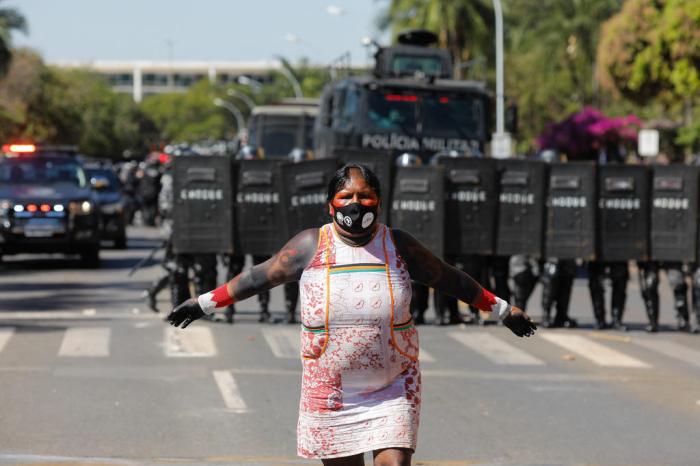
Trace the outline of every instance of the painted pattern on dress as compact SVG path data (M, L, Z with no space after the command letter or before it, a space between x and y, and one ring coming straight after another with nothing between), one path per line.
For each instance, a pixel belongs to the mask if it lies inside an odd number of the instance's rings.
M385 227L380 225L376 237L363 247L352 247L339 240L330 224L322 227L317 253L302 275L300 282L301 314L302 319L301 344L303 371L299 418L297 429L298 455L307 458L328 458L348 456L375 449L393 447L415 449L420 409L420 372L418 362L418 333L410 318L409 306L411 294L410 279L404 263L396 254L393 242Z

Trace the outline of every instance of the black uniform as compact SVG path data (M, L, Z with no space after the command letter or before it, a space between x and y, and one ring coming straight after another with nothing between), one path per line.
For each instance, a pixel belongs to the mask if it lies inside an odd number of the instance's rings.
M665 268L674 298L674 305L678 322L678 329L684 331L690 331L687 293L688 289L683 270L683 265L679 262L668 262L647 261L638 263L640 289L644 302L649 321L647 331L655 333L658 329L659 307L659 296L658 292L659 278L659 271Z

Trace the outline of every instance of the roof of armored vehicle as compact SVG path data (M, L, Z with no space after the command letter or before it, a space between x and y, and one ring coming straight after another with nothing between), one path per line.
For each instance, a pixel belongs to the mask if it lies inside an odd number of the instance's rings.
M423 79L397 78L381 79L374 76L359 76L355 77L349 77L344 80L357 83L364 86L376 85L382 87L407 88L423 90L444 90L449 91L464 90L482 93L488 93L486 83L480 81L445 79L437 79L433 80Z
M306 116L315 117L318 113L318 106L303 104L299 105L285 104L283 105L263 105L254 107L252 111L252 115L272 115L295 116Z

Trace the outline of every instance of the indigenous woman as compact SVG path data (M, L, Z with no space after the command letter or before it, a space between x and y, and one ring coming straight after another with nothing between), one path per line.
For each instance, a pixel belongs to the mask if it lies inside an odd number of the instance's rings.
M536 328L525 312L508 304L483 288L468 275L443 262L409 234L379 223L381 192L378 178L365 166L350 164L337 171L328 186L328 208L333 221L317 229L305 230L294 237L272 258L243 272L221 287L185 302L173 310L166 319L173 325L185 328L194 320L286 282L300 281L301 305L301 353L303 373L297 432L297 449L300 457L321 459L325 466L363 465L363 452L373 451L375 465L409 465L416 446L421 400L421 377L418 360L419 353L418 334L410 315L411 279L416 280L501 318L505 326L518 336L531 336Z

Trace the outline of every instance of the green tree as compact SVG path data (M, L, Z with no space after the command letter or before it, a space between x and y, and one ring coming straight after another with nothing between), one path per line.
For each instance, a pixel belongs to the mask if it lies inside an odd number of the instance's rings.
M597 103L597 83L594 78L596 51L601 23L619 10L621 0L522 0L509 4L506 13L507 30L506 81L506 94L519 105L520 112L522 149L531 147L534 136L541 132L548 123L560 120L565 116L580 110L585 106Z
M700 134L693 123L693 106L698 104L700 90L700 3L696 0L628 0L620 12L605 23L598 51L598 72L604 87L640 105L660 105L663 116L683 121L685 128L681 130L679 142L691 146L700 142Z
M485 56L489 57L493 55L493 30L495 26L494 14L491 0L391 0L389 4L379 17L377 23L381 30L392 30L393 36L405 29L414 28L420 28L429 30L438 34L440 46L448 49L454 58L457 72L460 63L478 57Z
M25 18L16 9L10 8L0 8L0 75L4 75L7 71L12 57L12 31L18 31L27 32L27 24Z

